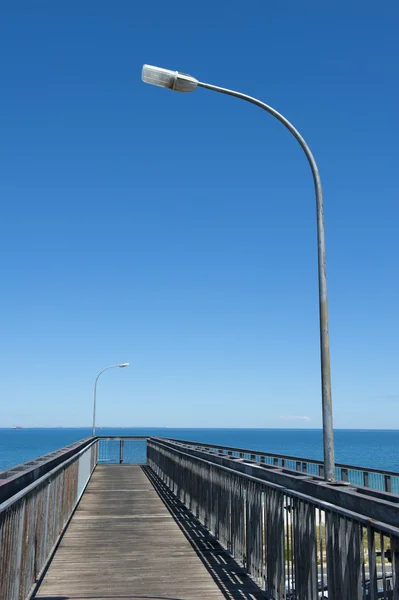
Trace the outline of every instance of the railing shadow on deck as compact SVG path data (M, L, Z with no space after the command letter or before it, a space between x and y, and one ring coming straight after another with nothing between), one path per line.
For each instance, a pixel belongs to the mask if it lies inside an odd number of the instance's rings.
M89 600L93 597L93 600L157 600L185 600L180 598L161 596L137 595L127 595L129 596L119 594L115 595L100 595L96 594L95 596L75 596L77 595L69 596L34 596L32 600Z
M149 467L143 466L143 470L178 526L189 542L226 599L232 600L236 599L247 600L264 600L270 597L256 585L242 566L238 564L209 531L197 520L187 508L170 490Z
M102 596L97 594L94 596L76 596L75 594L72 596L34 596L32 600L90 600L91 597L94 600L159 600L184 600L184 598L172 598L169 596L142 596L135 594L128 596L121 596L119 593L115 596Z

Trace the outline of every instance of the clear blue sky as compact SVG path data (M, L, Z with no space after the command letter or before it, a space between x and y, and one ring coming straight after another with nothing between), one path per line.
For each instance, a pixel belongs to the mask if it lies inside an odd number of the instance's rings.
M251 105L204 90L185 95L144 85L140 79L143 62L181 70L208 82L235 88L263 99L286 115L304 135L318 160L324 186L334 411L336 427L399 428L398 132L398 3L318 2L153 1L22 1L3 3L0 24L0 64L1 326L0 426L88 425L91 419L93 382L98 371L107 365L130 360L131 368L104 373L98 388L98 422L103 425L164 426L317 427L321 426L315 204L310 170L298 144L276 120ZM306 415L307 420L280 419Z

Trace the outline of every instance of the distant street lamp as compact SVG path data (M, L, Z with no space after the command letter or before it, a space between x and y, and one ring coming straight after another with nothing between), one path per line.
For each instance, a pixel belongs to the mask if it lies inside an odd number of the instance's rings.
M198 87L204 88L247 101L265 110L281 122L298 141L306 156L312 172L316 197L318 256L319 303L321 367L323 435L324 455L324 476L326 480L335 480L334 442L330 365L330 356L328 322L328 311L326 265L323 197L320 177L317 165L312 153L304 139L294 126L282 115L273 108L257 99L242 93L217 86L201 82L189 75L144 64L142 72L142 80L146 83L182 92L192 92Z
M109 366L105 368L100 372L96 378L94 386L94 396L93 415L93 419L92 434L93 438L95 436L95 432L96 410L96 396L97 382L101 374L106 370L119 367L120 368L124 368L129 366L129 363L121 363L121 364Z

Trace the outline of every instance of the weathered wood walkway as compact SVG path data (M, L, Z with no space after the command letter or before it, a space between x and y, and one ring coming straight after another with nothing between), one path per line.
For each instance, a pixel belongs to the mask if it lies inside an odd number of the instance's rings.
M144 467L126 465L98 465L37 593L36 600L215 600L229 599L253 600L265 597L242 570L161 483Z

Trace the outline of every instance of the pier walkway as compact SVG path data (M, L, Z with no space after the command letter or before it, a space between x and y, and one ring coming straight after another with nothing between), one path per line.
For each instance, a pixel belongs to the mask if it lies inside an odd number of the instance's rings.
M29 462L0 472L0 600L266 600L399 600L399 492L399 474L344 465L337 466L337 480L325 480L320 471L320 464L307 459L156 437L111 436L87 438Z
M56 552L35 598L42 600L208 600L264 598L255 584L188 511L153 474L148 468L136 465L97 465L89 483Z

